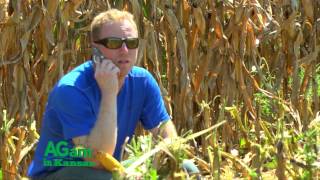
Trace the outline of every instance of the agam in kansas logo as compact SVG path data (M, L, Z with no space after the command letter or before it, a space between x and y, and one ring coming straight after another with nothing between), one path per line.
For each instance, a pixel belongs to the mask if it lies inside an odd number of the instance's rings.
M88 158L92 158L92 150L88 148L78 147L74 147L72 148L68 147L68 142L66 141L60 141L55 144L53 141L49 141L46 147L44 155L43 165L46 166L81 166L86 167L93 166L97 165L95 163L90 161L73 160L69 160L67 159Z

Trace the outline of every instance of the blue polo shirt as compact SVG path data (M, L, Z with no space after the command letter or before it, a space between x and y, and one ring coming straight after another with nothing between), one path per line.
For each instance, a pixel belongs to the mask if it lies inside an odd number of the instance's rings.
M38 177L57 170L62 167L52 166L44 166L44 161L56 158L47 154L44 160L44 154L49 141L55 143L63 141L68 143L67 147L73 148L72 138L89 134L94 125L99 113L99 109L101 97L100 90L94 76L94 70L92 61L87 61L74 69L63 77L55 86L49 96L42 123L40 139L35 152L34 158L28 170L28 175L32 177ZM156 81L148 71L142 68L134 66L126 77L123 85L117 96L117 123L118 127L116 147L113 156L120 161L120 158L123 144L127 136L131 138L139 120L147 131L148 130L156 127L162 122L170 119L164 104L159 87ZM78 160L80 158L62 157L67 160ZM104 137L107 142L108 137Z

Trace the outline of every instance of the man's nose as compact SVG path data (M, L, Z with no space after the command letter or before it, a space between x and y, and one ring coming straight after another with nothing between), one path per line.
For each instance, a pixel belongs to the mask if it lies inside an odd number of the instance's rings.
M123 42L121 48L119 49L123 52L128 52L128 49L125 42Z

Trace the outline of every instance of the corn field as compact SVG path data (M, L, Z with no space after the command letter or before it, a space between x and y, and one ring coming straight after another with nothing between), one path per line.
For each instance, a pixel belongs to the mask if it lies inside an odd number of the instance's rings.
M205 134L195 137L188 142L188 157L193 159L200 169L203 179L231 179L238 178L261 179L320 179L320 56L320 1L316 0L86 0L71 0L67 1L49 0L0 0L0 119L1 134L0 153L2 175L4 179L12 179L24 177L38 139L43 114L49 92L59 78L76 66L91 58L90 35L90 23L94 16L101 12L111 8L125 9L133 13L139 30L140 44L138 58L138 65L145 67L153 74L160 86L167 109L175 124L179 134L183 135L202 131L220 123L224 123ZM170 177L174 179L185 179L175 171Z

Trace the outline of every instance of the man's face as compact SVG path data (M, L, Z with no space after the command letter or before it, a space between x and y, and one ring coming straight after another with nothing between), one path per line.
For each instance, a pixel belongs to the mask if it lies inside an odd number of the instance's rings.
M114 49L107 48L104 46L100 44L94 43L95 46L98 47L106 58L111 60L120 70L120 78L122 78L126 76L132 68L135 63L137 58L138 48L130 49L127 47L125 43L122 43L122 45L120 48ZM123 21L108 23L104 24L100 32L99 40L110 37L123 38L138 38L138 34L137 31L128 20L121 20Z

